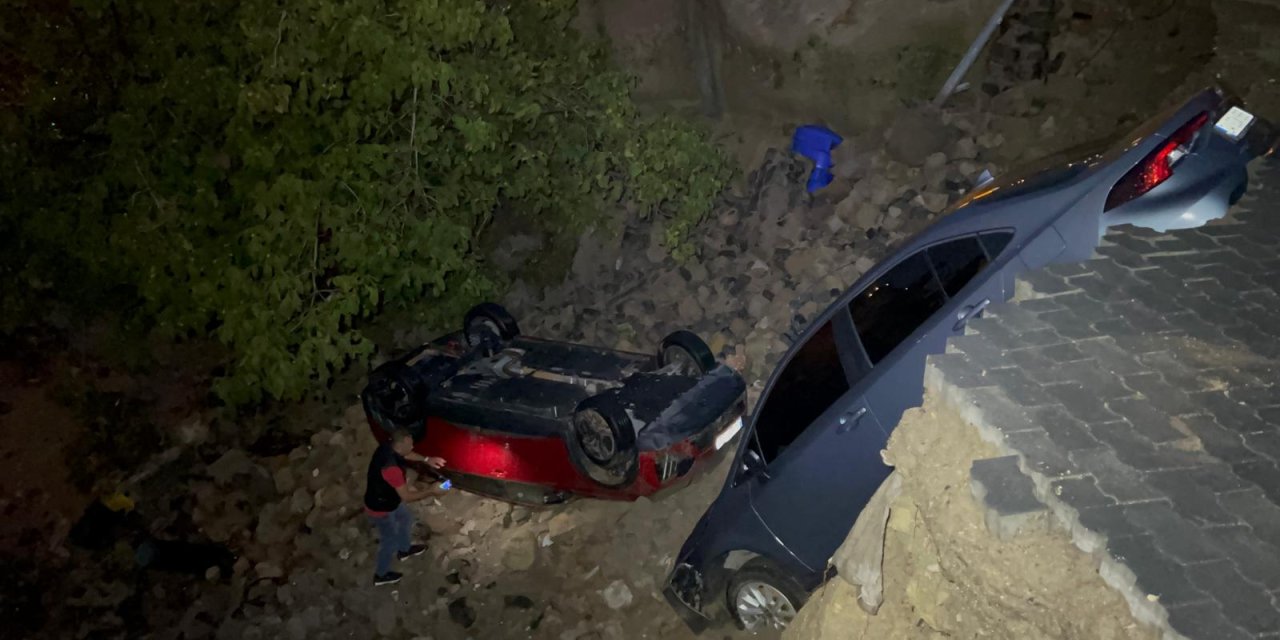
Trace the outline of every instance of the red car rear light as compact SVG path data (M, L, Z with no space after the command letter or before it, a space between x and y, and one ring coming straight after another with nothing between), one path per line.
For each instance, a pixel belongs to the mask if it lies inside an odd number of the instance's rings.
M1112 189L1106 201L1105 210L1109 210L1124 204L1148 192L1172 176L1174 166L1187 153L1188 147L1197 133L1209 120L1209 113L1202 112L1181 127L1159 147L1123 176Z

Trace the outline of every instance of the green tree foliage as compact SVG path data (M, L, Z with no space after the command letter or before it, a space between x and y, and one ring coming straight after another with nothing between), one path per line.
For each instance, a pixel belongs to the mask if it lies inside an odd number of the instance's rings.
M5 14L0 101L4 187L0 194L0 270L7 321L31 317L51 294L132 306L130 312L174 340L210 334L235 355L216 391L234 405L268 396L293 400L372 350L359 325L386 307L429 303L438 318L454 321L464 307L499 287L475 254L476 239L497 211L531 217L550 229L568 233L591 222L608 202L631 201L643 215L668 215L668 245L681 257L692 252L690 235L729 176L728 163L700 132L677 120L640 115L628 97L630 79L610 68L602 51L571 31L572 0L247 0L183 3L164 0L0 0Z

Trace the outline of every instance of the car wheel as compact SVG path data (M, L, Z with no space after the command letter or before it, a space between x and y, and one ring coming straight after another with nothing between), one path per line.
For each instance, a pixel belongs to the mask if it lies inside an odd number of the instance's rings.
M420 426L425 417L425 404L429 390L421 388L416 388L407 382L405 374L406 367L399 362L379 368L371 374L367 385L362 395L366 411L383 429L389 431L396 428L407 428L414 432L415 438L419 437Z
M806 600L806 593L794 579L777 569L768 561L758 558L748 562L732 576L727 589L727 605L738 627L749 632L784 629L791 624Z
M511 340L520 334L516 321L508 311L500 305L493 303L481 303L469 310L465 317L463 329L466 342L468 347L475 348L485 345L494 345Z
M630 417L616 399L606 396L594 396L580 403L572 419L574 443L583 458L581 466L591 478L606 485L617 486L630 481L636 464L635 431Z
M702 375L716 366L716 360L709 347L702 339L692 332L685 330L679 330L668 335L662 340L658 354L657 361L660 368L672 366L682 375Z

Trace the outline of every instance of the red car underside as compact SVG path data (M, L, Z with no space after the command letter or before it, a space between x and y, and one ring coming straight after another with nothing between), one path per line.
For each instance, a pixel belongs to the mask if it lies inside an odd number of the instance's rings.
M508 434L460 426L436 417L428 417L425 437L415 445L416 454L443 458L447 464L439 471L459 488L506 500L538 504L554 501L557 494L572 494L594 498L630 500L650 495L693 477L714 451L714 447L698 448L692 440L711 440L699 434L657 451L639 451L637 474L631 483L616 487L607 487L592 480L575 466L563 438L553 436L529 436ZM385 440L388 434L372 419L369 424L379 441ZM664 482L662 471L664 466L670 469L683 468L685 473L670 471Z

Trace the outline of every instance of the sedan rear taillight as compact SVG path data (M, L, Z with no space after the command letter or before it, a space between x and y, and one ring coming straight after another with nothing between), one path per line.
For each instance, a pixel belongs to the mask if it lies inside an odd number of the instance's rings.
M1172 176L1174 167L1180 159L1188 153L1190 144L1199 130L1209 121L1208 112L1202 112L1177 130L1174 134L1123 176L1112 189L1106 201L1105 210L1110 210L1126 203L1148 192Z

